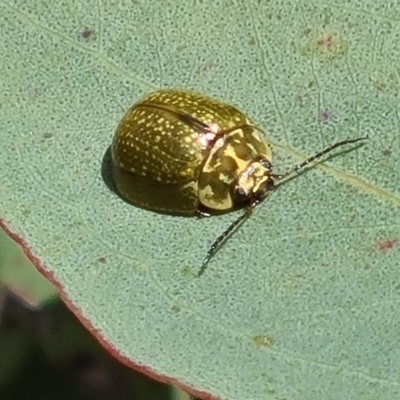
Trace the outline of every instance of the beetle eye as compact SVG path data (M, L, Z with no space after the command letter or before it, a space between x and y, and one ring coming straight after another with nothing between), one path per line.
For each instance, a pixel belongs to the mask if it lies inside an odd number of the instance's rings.
M241 187L240 186L236 186L234 192L234 203L239 204L239 203L243 203L248 200L248 197L245 190Z
M271 173L272 171L272 164L266 159L261 159L260 162L263 167Z
M256 200L262 201L273 188L274 186L274 182L272 178L270 178L264 182L259 188L255 194L255 197L258 199Z

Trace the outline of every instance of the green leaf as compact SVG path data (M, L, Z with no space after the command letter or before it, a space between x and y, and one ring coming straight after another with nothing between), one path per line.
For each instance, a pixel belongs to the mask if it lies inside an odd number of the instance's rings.
M60 287L67 303L117 357L155 377L223 399L394 399L400 397L399 314L400 298L399 259L400 255L399 124L400 6L394 2L337 0L329 3L318 1L209 1L61 2L0 0L0 115L1 121L0 212L3 225L20 238L40 269ZM201 279L195 277L208 247L238 214L199 220L157 214L125 204L106 187L101 176L102 160L120 118L128 107L142 95L161 86L194 89L237 106L262 128L274 147L274 168L279 173L336 140L370 135L366 145L350 147L278 188L217 254Z

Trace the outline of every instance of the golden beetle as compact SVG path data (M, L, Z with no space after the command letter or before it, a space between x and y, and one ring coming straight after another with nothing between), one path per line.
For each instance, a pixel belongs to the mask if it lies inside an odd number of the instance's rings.
M276 174L272 172L271 151L261 130L256 126L240 111L232 106L197 93L182 90L166 89L148 94L128 110L118 125L111 147L112 173L115 186L120 195L134 205L155 211L174 214L207 216L212 214L228 212L241 207L245 212L231 224L212 244L202 264L199 275L203 273L209 261L221 244L251 213L255 206L265 199L274 186L275 181L285 178L330 151L342 145L362 140L366 137L345 140L337 142L304 161L284 174Z

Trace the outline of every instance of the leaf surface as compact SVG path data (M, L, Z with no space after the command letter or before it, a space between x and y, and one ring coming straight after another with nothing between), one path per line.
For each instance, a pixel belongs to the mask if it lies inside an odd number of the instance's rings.
M69 304L111 351L126 362L159 378L220 399L388 399L400 398L399 287L400 228L399 205L400 138L399 125L400 5L374 1L247 1L80 2L4 1L0 2L0 158L0 214L3 226L17 236L38 267L58 285ZM107 188L101 176L102 160L119 120L130 105L147 92L164 86L194 89L237 106L262 128L273 147L275 172L282 171L338 139L370 135L367 144L348 148L278 188L217 254L200 280L194 277L209 246L237 215L233 214L200 220L155 214L125 204Z

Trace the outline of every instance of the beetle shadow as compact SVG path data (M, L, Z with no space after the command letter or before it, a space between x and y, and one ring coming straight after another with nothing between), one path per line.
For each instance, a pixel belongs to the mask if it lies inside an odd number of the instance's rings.
M102 159L101 170L101 176L103 181L109 190L122 199L126 202L118 193L112 177L112 172L111 168L112 164L111 155L111 146L109 146L106 150L104 154Z

